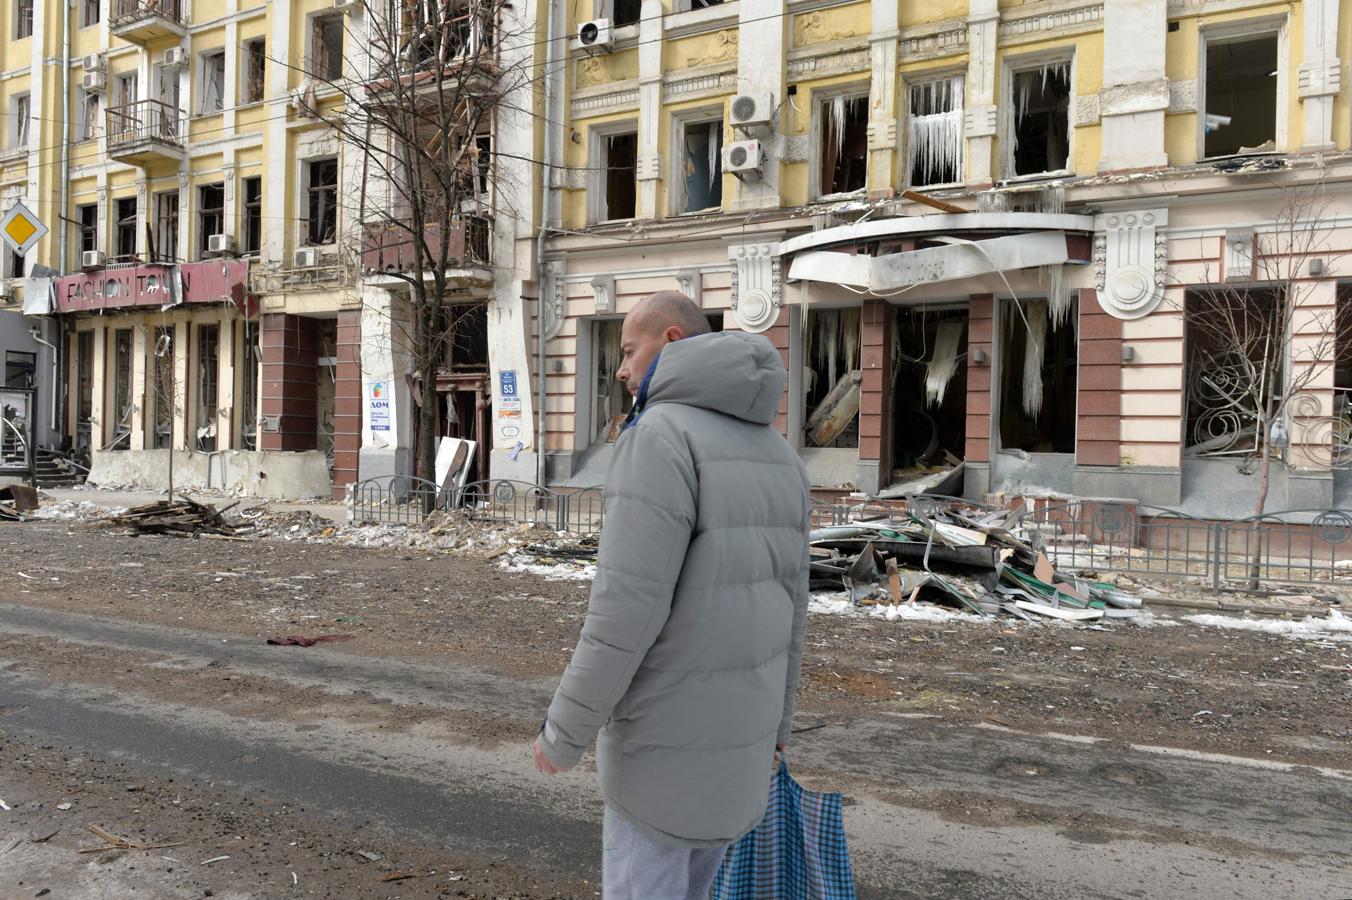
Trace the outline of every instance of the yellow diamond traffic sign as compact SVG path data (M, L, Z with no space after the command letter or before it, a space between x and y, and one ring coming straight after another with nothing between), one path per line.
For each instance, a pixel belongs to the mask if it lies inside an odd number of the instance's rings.
M24 255L48 232L48 228L20 202L16 201L0 220L0 234L16 254Z

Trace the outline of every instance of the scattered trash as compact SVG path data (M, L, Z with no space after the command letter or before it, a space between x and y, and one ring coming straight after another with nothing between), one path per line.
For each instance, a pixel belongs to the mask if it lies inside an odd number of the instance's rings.
M81 849L77 852L84 854L93 853L100 853L111 848L119 850L143 850L162 849L186 845L187 841L181 841L146 843L132 841L114 834L96 825L89 825L88 830L106 842L106 846Z
M266 644L280 646L294 646L309 647L321 642L340 642L354 639L356 635L346 634L324 634L311 637L300 635L294 635L278 638L268 638Z
M227 855L222 855L202 861L199 865L204 866L231 859L231 856Z
M0 798L0 810L6 811L10 811L11 807Z
M20 837L11 838L5 845L0 846L0 855L6 854L13 850L24 842L24 838Z
M45 843L49 841L58 834L60 833L60 828L44 836L33 838L30 843Z
M415 878L429 877L436 873L433 871L423 873L411 872L397 872L382 876L379 880L382 882L392 882Z
M1024 508L998 509L962 502L912 496L900 511L881 512L874 506L851 523L816 529L811 534L810 586L815 590L846 589L852 606L914 607L920 602L958 609L980 616L1003 614L1030 621L1045 619L1086 623L1137 616L1142 600L1109 583L1088 580L1058 571L1042 549L1040 534L1023 528Z
M9 485L0 488L0 520L23 521L28 517L23 514L35 511L39 508L39 494L36 489L22 485Z
M380 854L370 851L363 850L357 851L357 855L371 862L376 862L383 858Z
M69 802L64 802L57 805L56 809L60 811L67 811L71 809L73 804Z
M198 503L184 497L178 500L163 500L133 508L104 520L109 524L129 526L142 533L198 535L205 534L234 537L237 529L223 515L237 503L219 510L212 506Z

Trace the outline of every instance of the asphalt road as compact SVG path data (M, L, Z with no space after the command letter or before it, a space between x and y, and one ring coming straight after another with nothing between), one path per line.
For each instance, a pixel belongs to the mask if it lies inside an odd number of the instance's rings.
M291 724L285 710L226 710L190 695L175 699L172 686L205 671L265 686L303 688L340 705L354 697L395 709L431 709L451 734L460 720L491 713L522 721L537 720L553 685L464 668L348 654L336 646L299 650L206 633L0 603L0 759L8 743L49 746L119 763L135 773L303 807L309 817L379 832L389 840L524 864L546 883L596 879L599 867L599 809L590 769L550 780L533 772L521 741L467 742L335 718ZM870 718L805 720L792 749L791 766L809 786L845 792L846 820L861 897L1088 898L1127 897L1352 898L1352 774L1259 760L1180 754L1154 748L945 724L922 716L890 715ZM152 668L164 686L158 693L111 690L91 672L101 657ZM73 649L91 662L89 675L37 664L24 647Z

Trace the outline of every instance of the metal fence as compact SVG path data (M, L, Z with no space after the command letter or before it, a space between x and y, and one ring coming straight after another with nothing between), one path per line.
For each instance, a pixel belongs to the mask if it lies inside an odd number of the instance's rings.
M554 530L586 535L598 533L602 525L603 509L599 488L564 493L530 483L503 479L475 482L453 490L444 490L428 480L407 476L382 476L351 484L347 493L348 521L359 523L418 524L434 510L461 510L472 518L494 523L539 525Z

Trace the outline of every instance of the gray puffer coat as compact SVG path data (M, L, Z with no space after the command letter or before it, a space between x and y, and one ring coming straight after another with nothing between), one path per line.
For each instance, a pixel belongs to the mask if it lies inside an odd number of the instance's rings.
M716 846L736 839L756 826L765 812L775 744L788 742L800 669L808 599L809 482L797 455L773 426L786 378L782 357L764 337L726 331L667 344L651 377L643 415L619 437L606 483L599 565L581 638L553 699L541 739L546 753L556 765L574 766L594 737L604 801L651 838L682 846Z

